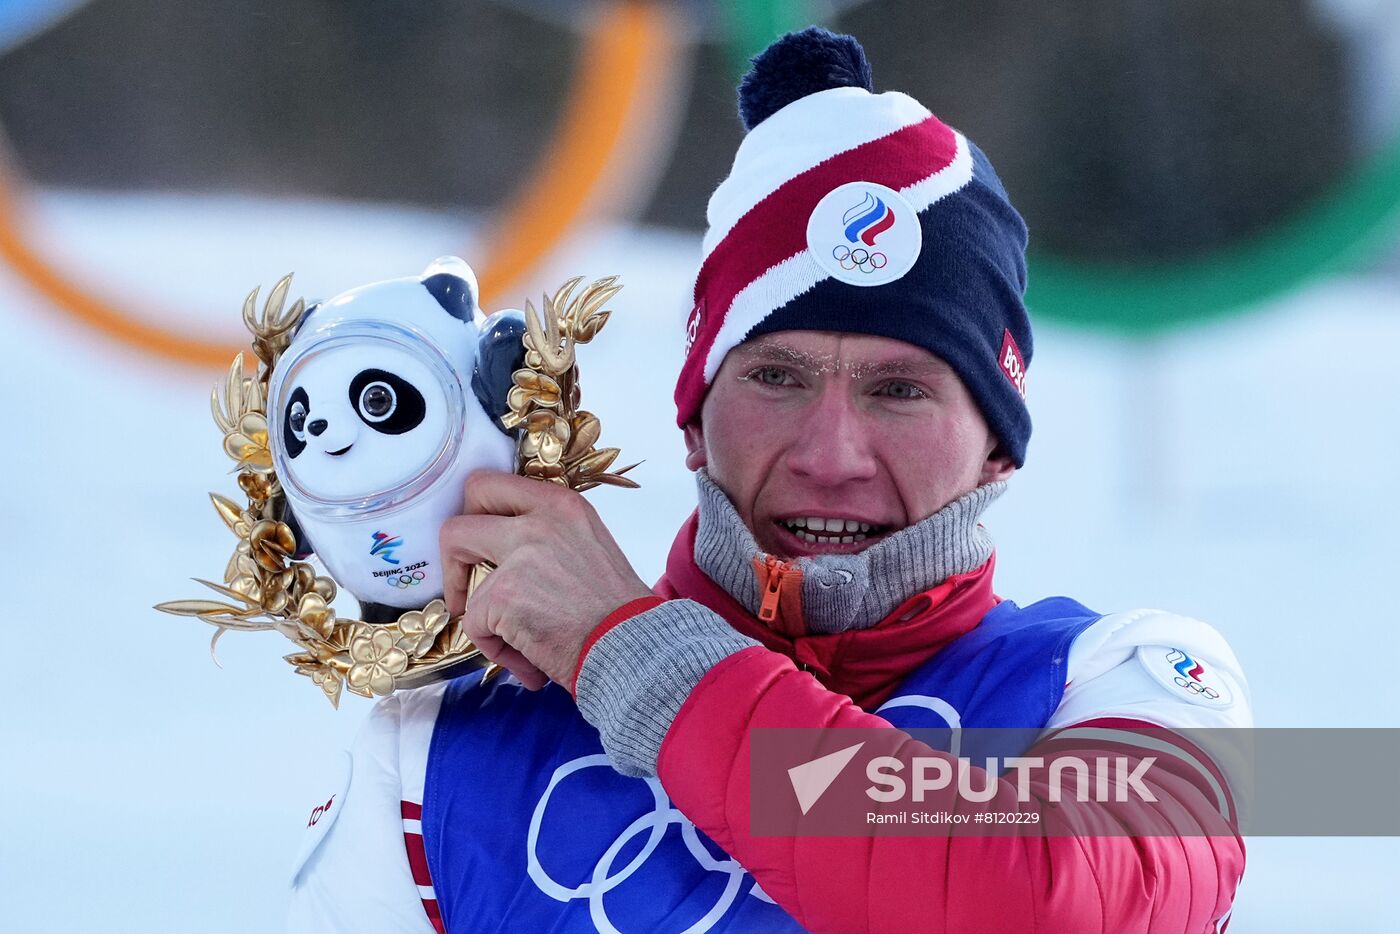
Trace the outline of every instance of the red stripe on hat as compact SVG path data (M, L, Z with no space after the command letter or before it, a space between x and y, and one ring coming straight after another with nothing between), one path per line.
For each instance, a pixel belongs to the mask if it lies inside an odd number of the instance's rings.
M811 214L823 197L836 187L854 181L874 182L898 191L926 179L951 164L957 153L956 133L936 117L931 117L839 154L783 183L746 213L706 258L697 277L694 299L705 308L678 381L676 397L683 425L705 394L704 365L725 318L737 294L770 269L806 249L806 225Z

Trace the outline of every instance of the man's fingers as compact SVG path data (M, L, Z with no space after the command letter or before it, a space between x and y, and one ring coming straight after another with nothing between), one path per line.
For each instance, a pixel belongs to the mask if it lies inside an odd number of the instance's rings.
M464 489L464 512L471 514L486 514L500 516L520 516L531 512L542 501L566 492L556 485L510 473L479 470L468 477Z
M449 617L460 616L464 610L471 571L471 565L447 557L447 550L443 547L441 564L444 592L443 597Z
M513 551L522 532L514 518L491 515L459 515L446 520L440 530L440 548L444 564L455 562L471 565L487 561L499 565L508 554Z
M461 624L464 632L487 658L507 669L529 690L539 690L549 681L548 677L521 652L494 631L492 621L494 617L491 601L492 578L488 577L479 588L468 603Z
M505 668L519 680L528 690L537 691L544 687L548 682L548 677L519 651L503 643L503 647L493 661Z

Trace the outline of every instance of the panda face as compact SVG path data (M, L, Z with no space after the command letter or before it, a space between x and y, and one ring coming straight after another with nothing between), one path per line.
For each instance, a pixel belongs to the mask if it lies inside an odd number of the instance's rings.
M413 480L429 467L446 443L449 402L442 378L414 354L394 345L375 341L334 346L312 356L290 376L280 416L279 434L292 482L310 496L330 502L376 496Z

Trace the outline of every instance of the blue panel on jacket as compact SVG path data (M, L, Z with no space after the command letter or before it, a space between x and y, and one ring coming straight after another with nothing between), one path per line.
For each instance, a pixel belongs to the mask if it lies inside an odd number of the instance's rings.
M477 672L452 683L446 691L430 748L422 825L433 882L448 931L671 932L801 930L755 885L753 879L672 807L658 781L622 777L608 765L595 730L582 719L569 693L555 685L533 693L506 677L484 686ZM1063 690L1068 649L1072 639L1100 617L1072 600L1056 597L1024 608L1003 601L975 628L912 673L879 712L899 727L1027 727L1010 748L991 750L962 749L962 755L1015 755L1029 745L1057 707Z

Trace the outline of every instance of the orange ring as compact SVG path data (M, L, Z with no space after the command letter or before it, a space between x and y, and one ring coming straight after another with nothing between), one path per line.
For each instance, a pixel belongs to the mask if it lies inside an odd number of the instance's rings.
M669 18L654 3L623 0L599 12L581 56L571 100L555 136L538 161L531 183L500 213L490 228L512 232L507 245L487 244L480 274L483 307L490 307L544 258L569 232L590 207L606 200L607 189L627 181L609 172L637 154L629 152L625 143L635 135L630 124L647 119L646 95L665 84L664 70L677 60L671 51Z
M484 307L529 271L564 238L609 179L609 167L625 153L626 129L635 104L662 81L660 74L670 62L671 30L668 18L649 0L618 0L601 10L588 31L563 119L529 179L486 229L512 231L509 244L489 247L479 278L484 284ZM27 242L20 222L14 174L0 171L0 254L22 279L68 316L122 344L176 362L203 367L225 367L237 347L203 340L149 323L84 289L43 257Z

